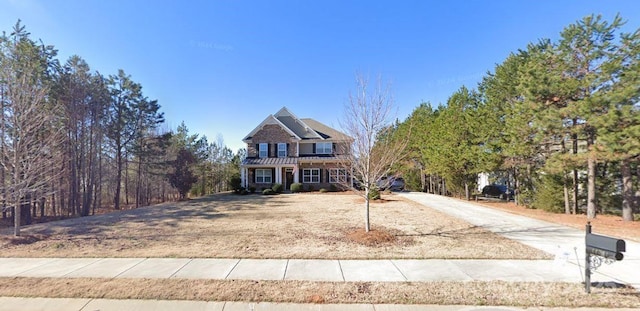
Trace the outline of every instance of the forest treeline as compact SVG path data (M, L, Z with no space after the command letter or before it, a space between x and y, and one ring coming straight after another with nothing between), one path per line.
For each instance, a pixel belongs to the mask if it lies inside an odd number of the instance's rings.
M592 15L566 27L557 40L543 39L511 54L484 77L475 89L461 88L450 96L446 104L434 107L428 103L420 104L405 121L396 124L396 134L402 140L410 130L409 157L398 170L403 172L409 187L435 193L452 194L469 197L477 190L478 174L489 173L491 182L506 184L515 189L517 203L531 207L566 213L586 213L590 219L603 212L620 213L625 220L633 220L633 211L637 213L640 200L640 30L622 33L623 20L617 15L611 22Z
M200 195L227 190L230 178L238 173L243 151L235 153L225 146L221 136L214 142L208 142L206 137L190 133L184 122L176 129L167 129L159 102L145 97L142 86L122 70L110 75L93 72L81 56L72 56L63 63L57 58L57 52L54 47L32 39L19 20L9 33L4 32L0 38L0 174L0 196L3 221L22 220L14 223L18 235L20 225L31 223L34 218L53 218L92 215L102 208L115 209L137 207L185 197L189 192Z

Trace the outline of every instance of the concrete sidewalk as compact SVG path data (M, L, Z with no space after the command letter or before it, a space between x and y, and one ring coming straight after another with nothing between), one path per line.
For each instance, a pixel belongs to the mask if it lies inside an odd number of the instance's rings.
M24 298L0 297L0 311L29 310L66 311L91 311L95 310L106 311L152 311L171 311L175 310L206 311L260 311L283 310L336 311L417 311L421 310L428 311L509 311L532 310L556 311L571 310L612 310L601 308L581 308L577 309L567 308L545 308L537 307L531 308L479 306L409 305L352 304L309 304L275 303L222 302L190 301L160 300L131 300L51 298ZM615 309L631 311L635 309Z
M163 258L0 258L0 277L78 278L86 277L103 278L201 279L230 280L288 280L350 282L365 281L378 282L471 281L485 281L500 280L518 282L582 282L579 268L561 261L545 260L446 260L442 259L424 260L314 260L286 259L213 259Z
M584 269L585 251L585 231L513 214L479 205L474 203L436 195L416 192L409 193L398 193L403 197L489 230L498 234L557 256L562 261L568 261L576 266L570 270ZM626 240L626 251L623 260L612 264L603 264L595 272L592 277L593 282L616 282L631 285L640 290L640 243ZM598 233L598 227L593 227L593 233Z

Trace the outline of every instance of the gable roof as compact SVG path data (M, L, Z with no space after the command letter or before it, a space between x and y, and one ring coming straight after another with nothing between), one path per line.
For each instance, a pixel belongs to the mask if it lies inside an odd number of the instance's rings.
M326 139L337 140L353 140L350 137L322 123L310 118L300 119L292 113L285 107L283 107L275 114L268 117L242 140L248 143L256 133L266 125L271 124L279 125L293 137L298 140L309 140L313 139L322 140Z
M278 125L284 130L292 136L299 140L301 139L298 135L286 126L276 118L272 115L270 115L262 122L243 139L246 143L246 141L251 139L253 135L254 135L266 125L270 125L273 124Z
M305 118L301 120L309 125L317 133L324 139L345 140L353 140L352 138L341 132L335 129L313 119L309 118Z

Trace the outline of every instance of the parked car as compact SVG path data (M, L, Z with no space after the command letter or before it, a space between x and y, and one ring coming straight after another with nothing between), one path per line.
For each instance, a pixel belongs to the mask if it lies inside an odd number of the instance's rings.
M509 200L513 199L513 191L510 189L505 185L501 185L492 184L490 185L483 187L482 191L482 195L485 197L495 197L499 198L503 200Z
M403 191L405 187L405 182L403 178L401 177L395 177L397 178L393 178L393 180L389 186L388 189L392 191Z
M376 183L379 189L381 190L400 191L404 190L405 184L404 179L401 177L394 177L390 176L388 177L383 177Z

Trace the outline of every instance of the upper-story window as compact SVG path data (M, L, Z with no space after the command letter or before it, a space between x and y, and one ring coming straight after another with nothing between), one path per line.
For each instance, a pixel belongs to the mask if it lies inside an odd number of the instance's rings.
M323 142L321 143L316 143L316 154L331 154L332 152L332 143L330 142Z
M287 157L287 144L285 143L278 143L277 148L277 156L280 157Z
M264 158L268 157L268 144L266 143L260 143L259 146L258 154L259 158Z

